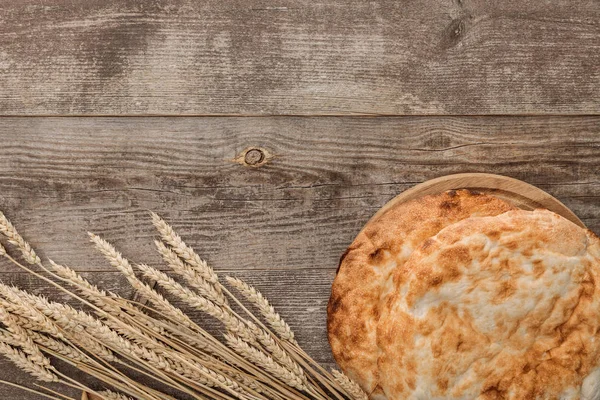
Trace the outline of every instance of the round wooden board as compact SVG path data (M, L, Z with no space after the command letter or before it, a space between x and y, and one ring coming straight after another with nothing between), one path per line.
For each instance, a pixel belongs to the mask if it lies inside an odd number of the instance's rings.
M581 227L586 228L585 224L567 207L560 201L544 191L534 186L520 180L499 175L483 173L464 173L440 177L419 184L399 194L383 206L369 221L365 226L381 215L387 210L397 204L418 198L426 195L435 194L454 189L468 189L495 196L504 200L521 209L530 210L538 208L545 208L562 216Z

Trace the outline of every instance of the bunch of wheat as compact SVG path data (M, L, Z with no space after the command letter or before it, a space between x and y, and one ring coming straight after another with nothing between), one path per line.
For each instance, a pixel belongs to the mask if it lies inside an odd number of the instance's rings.
M146 265L133 265L105 240L94 234L89 234L91 241L113 267L123 273L132 287L148 301L148 305L141 304L95 286L70 268L49 260L45 264L4 215L0 212L0 231L25 262L21 262L0 244L0 256L62 291L81 303L84 310L52 301L0 283L0 353L40 381L36 390L4 381L0 383L19 387L49 399L72 399L64 394L43 386L43 382L53 382L88 392L107 400L117 399L172 400L177 396L196 399L287 400L368 399L367 395L352 381L340 372L324 370L299 347L290 328L259 291L239 279L226 277L229 287L235 289L241 296L237 297L225 286L214 271L158 215L152 213L152 220L161 239L155 242L157 250L174 274L181 276L188 285L183 285L165 273ZM217 319L222 325L223 336L220 340L209 333L167 299L176 299ZM61 372L55 365L55 359L62 360L95 379L100 390L95 390ZM248 303L260 311L260 319L249 311ZM165 295L160 294L148 281L155 283Z

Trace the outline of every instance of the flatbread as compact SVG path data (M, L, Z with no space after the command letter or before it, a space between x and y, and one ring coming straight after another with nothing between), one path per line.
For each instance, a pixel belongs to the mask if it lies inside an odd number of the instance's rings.
M386 298L378 328L380 385L388 399L562 399L600 400L600 239L594 234L547 210L525 211L519 210L492 217L469 218L443 229L434 237L423 242L404 265L409 273L395 272L390 295Z
M438 233L442 228L472 216L491 216L500 214L512 209L511 205L495 197L465 190L458 190L424 197L392 207L375 220L370 222L357 237L342 257L337 275L332 286L332 291L328 307L328 336L335 359L345 373L358 383L370 394L372 399L384 398L378 384L377 358L378 354L376 331L380 313L379 305L391 285L385 285L392 272L403 268L404 263L419 244Z

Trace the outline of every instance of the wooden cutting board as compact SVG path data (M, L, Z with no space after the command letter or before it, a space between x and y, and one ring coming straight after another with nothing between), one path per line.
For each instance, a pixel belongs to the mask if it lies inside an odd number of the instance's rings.
M521 209L530 210L538 208L544 208L554 212L573 222L581 227L586 228L585 224L567 207L557 199L544 191L532 185L514 178L499 175L483 173L463 173L439 177L419 184L399 194L383 206L369 221L365 226L394 205L427 195L441 193L448 190L457 189L469 189L498 197Z

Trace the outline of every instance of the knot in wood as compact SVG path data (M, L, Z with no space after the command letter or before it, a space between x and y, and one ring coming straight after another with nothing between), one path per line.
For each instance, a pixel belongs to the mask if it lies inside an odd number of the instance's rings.
M254 148L247 151L244 156L244 162L248 165L254 166L261 163L264 160L265 156L264 152L262 150L255 148Z

